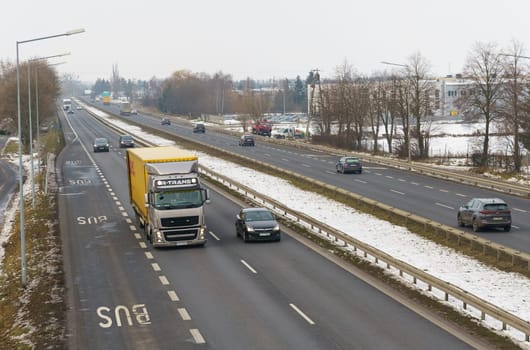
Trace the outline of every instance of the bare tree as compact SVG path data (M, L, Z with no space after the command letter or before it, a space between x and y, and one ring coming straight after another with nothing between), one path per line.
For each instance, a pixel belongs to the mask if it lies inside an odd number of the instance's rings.
M513 148L514 170L517 172L521 171L522 159L520 144L520 136L521 126L525 124L523 120L527 118L527 114L523 108L524 101L528 100L528 96L525 92L525 87L529 82L527 76L528 66L519 61L524 58L528 57L522 56L524 52L522 44L514 41L511 47L506 54L501 54L505 57L504 64L505 76L507 80L504 86L504 90L500 112L506 122L504 125L508 128L509 133L513 135Z
M430 101L431 101L430 96L431 86L428 75L430 69L430 65L426 59L418 52L409 57L409 62L406 67L406 74L407 84L409 85L410 99L410 110L414 119L415 124L414 133L418 140L418 155L420 158L424 158L428 157L428 150L425 148L424 133L421 129L422 123L431 110Z
M460 98L459 103L469 110L473 114L479 114L484 118L485 124L485 128L480 165L486 167L488 163L489 144L490 128L492 123L499 114L498 104L499 100L502 96L502 85L503 63L501 57L498 53L497 46L493 43L479 43L475 44L470 54L467 59L464 69L464 74L472 83L469 92Z

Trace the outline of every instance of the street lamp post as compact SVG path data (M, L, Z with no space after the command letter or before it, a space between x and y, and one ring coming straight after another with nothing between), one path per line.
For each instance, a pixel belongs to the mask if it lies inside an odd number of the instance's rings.
M37 144L37 156L38 172L40 175L40 166L41 162L40 155L41 148L40 143L40 126L39 117L40 119L39 112L39 101L38 80L38 73L40 68L43 68L38 66L35 69L35 77L36 105L36 120L37 140L36 138ZM60 62L52 64L47 64L48 67L53 66L54 66L66 63L67 62Z
M28 96L28 104L29 126L29 134L30 152L30 156L32 188L32 208L35 209L35 181L34 170L33 147L33 133L32 120L31 95L31 87L30 70L31 62L52 58L65 56L71 53L64 53L64 54L42 57L37 58L28 60L27 67L27 74ZM37 128L39 127L37 121Z
M26 287L27 283L26 272L25 243L25 233L24 210L23 172L22 151L22 141L21 118L20 87L20 74L19 51L19 45L22 44L36 41L49 39L57 37L68 36L84 32L84 29L76 29L60 34L42 37L20 41L16 41L16 69L17 91L17 108L18 130L18 139L19 173L20 211L20 223L21 249L21 272L22 286Z
M410 165L411 162L411 142L410 123L409 116L407 116L407 160ZM380 63L382 64L396 66L406 68L408 71L409 67L409 66L405 64L402 64L385 61L381 61ZM405 124L403 123L403 119L402 118L402 123Z

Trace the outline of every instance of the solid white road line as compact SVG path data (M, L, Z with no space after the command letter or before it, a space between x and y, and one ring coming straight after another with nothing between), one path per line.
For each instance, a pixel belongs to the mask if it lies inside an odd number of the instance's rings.
M250 266L246 261L242 260L239 261L248 268L252 273L257 274L257 271Z
M205 341L198 329L190 329L190 333L191 333L194 339L197 344L204 344L205 342Z
M185 308L178 308L178 311L182 319L182 320L186 321L191 320L191 317Z
M390 190L391 192L402 195L405 195L405 193L391 189Z
M441 203L436 202L435 204L438 206L446 208L452 210L456 209L450 206L446 205L445 205Z
M174 291L168 291L168 296L169 296L171 301L178 301L180 300L176 292Z
M316 323L313 321L295 305L291 303L288 305L293 309L302 317L310 324L313 325Z
M220 241L220 238L213 233L214 232L209 231L209 234L213 237L218 241Z

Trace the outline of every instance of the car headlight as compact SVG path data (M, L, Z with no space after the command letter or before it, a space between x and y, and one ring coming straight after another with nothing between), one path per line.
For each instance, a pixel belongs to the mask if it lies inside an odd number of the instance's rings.
M273 231L280 231L279 223L278 225L277 223L273 229Z
M253 232L254 232L254 228L251 226L247 226L247 232L250 232L248 233Z

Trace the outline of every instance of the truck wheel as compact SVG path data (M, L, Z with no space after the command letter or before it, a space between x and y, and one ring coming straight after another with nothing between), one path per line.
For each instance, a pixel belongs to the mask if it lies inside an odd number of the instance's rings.
M146 237L151 244L153 243L152 230L151 231L150 225L146 225Z

